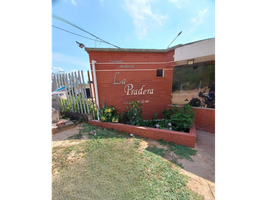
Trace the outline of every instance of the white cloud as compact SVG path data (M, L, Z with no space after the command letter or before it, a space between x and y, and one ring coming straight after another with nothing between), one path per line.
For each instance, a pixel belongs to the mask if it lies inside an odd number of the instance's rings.
M196 29L196 27L204 23L204 20L206 16L207 9L202 10L204 11L199 11L198 15L196 16L198 17L191 18L190 21L194 24L192 28L190 29L190 33L191 32Z
M197 20L197 18L192 18L190 19L192 23L195 23Z
M182 7L183 2L187 2L189 0L169 0L169 2L174 3L177 8L179 9L183 8Z
M78 67L82 67L80 66L87 68L89 68L89 63L81 60L81 59L78 58L73 56L66 55L62 53L57 52L53 52L52 57L53 61L67 62L68 63L76 65Z
M143 39L144 36L146 36L149 29L149 23L155 21L159 24L158 25L162 26L163 23L162 23L166 16L155 14L152 12L150 2L151 4L152 0L125 0L125 4L124 6L127 11L133 20L134 25L136 30L135 31L136 37L139 39Z
M57 73L64 72L64 69L60 67L54 67L53 65L52 69L52 73Z
M71 0L71 3L75 6L77 6L76 2L74 1L76 0Z

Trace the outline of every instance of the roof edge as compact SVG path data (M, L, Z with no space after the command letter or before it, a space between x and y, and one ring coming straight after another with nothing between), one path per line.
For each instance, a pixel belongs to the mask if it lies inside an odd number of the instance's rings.
M188 45L192 45L191 44L207 40L215 39L215 36L214 38L210 38L197 41L191 42L192 43L181 44L171 47L167 49L139 49L131 48L133 49L127 48L95 48L91 48L85 47L85 51L90 52L90 51L94 51L113 52L157 52L164 53L172 50L176 48Z

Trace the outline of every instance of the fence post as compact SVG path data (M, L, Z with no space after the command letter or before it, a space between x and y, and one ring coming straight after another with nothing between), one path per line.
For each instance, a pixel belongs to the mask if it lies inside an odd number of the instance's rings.
M64 82L62 74L57 75L59 76L60 83L60 87L64 86ZM67 102L65 101L67 100L61 99L61 101L62 101L64 106L62 107L64 107L64 111L68 110L66 109L68 106Z
M85 101L84 94L82 86L81 76L80 75L80 71L78 71L78 76L79 84L82 96L82 106L83 104L85 115L87 113L85 105Z
M78 80L76 73L76 71L74 72L76 81L74 82L76 82L76 86L78 90L78 94L79 92L79 87L77 81L78 83L77 79ZM80 93L79 95L79 99L81 111L82 114L83 112L83 110L81 102Z
M90 114L90 112L88 104L87 96L86 92L85 83L84 79L83 70L81 70L81 74L83 83L84 93L86 98L86 102L87 106L88 114Z
M76 91L76 82L75 84L76 81L74 79L74 75L72 71L72 75L73 85L74 91L73 91L75 96L77 108L78 108L77 111L78 114L79 110L79 103L77 97L75 89Z
M93 118L95 121L95 115L94 104L93 95L91 87L91 81L89 73L89 70L87 70L87 72L89 83L90 92L91 98L92 107L93 113Z
M69 85L65 83L67 82L68 84L68 81L67 74L63 74L63 78L66 90L66 93L68 105L69 108L70 104L71 104L72 110L73 112L73 107L71 103L70 102L71 100L69 102L69 95L68 93Z
M74 92L72 86L71 78L70 77L70 73L68 73L70 84L69 92L71 93L70 88L72 89L72 94L70 96L72 106L73 112L75 112L75 108L73 108L73 105L75 105L74 100ZM66 75L67 77L67 74Z

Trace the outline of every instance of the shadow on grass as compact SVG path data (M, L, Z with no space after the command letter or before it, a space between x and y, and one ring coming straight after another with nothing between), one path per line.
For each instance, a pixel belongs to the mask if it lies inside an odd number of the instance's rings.
M70 137L70 139L81 139L82 135L82 134L86 134L89 139L94 139L123 138L127 139L129 138L146 139L140 136L136 135L135 134L132 138L129 133L121 132L116 130L105 128L98 127L87 123L88 124L83 124L83 129L80 129L79 133ZM196 150L182 145L178 145L172 142L167 142L163 140L159 140L158 142L163 146L167 146L169 150L167 150L160 148L155 147L157 146L152 147L148 147L144 150L146 150L155 154L162 157L167 160L164 156L172 152L177 156L182 159L184 158L188 160L193 161L194 160L190 157L198 152ZM181 168L183 168L182 164L177 162L177 159L173 156L172 155L172 160L168 160L177 166ZM96 135L93 135L89 133L93 131L96 131Z
M145 149L143 153L139 153L140 141L137 137L132 140L126 140L132 138L129 134L102 128L90 125L85 125L81 133L87 134L90 140L80 144L65 149L65 156L68 160L70 154L73 156L83 153L83 158L79 161L68 167L52 182L52 195L53 199L116 199L118 200L133 199L204 199L205 198L188 189L187 184L187 176L180 174L179 169L171 166L173 165L151 151L154 151L163 156L163 151L153 148L149 151ZM88 133L96 129L97 135L95 136ZM72 152L76 152L76 154L71 154Z
M170 154L170 150L166 150L161 148L158 148L155 146L151 147L148 147L144 150L146 150L155 154L162 157L167 160L164 156L168 154L169 152ZM173 157L172 156L172 160L169 160L171 162L177 166L178 167L183 168L182 164L177 162L177 159Z
M116 130L95 126L88 123L82 125L83 129L80 129L78 134L69 137L68 139L80 139L82 138L82 134L86 134L89 139L119 138L129 138L146 139L146 138L136 135L132 136L131 137L129 133L121 132ZM172 151L173 152L179 157L182 159L184 158L188 160L193 161L191 157L192 155L196 155L197 151L194 149L190 148L186 146L176 144L171 141L172 142L167 142L163 140L158 140L159 143L163 146L167 146L169 150L165 150L161 148L157 148L156 146L152 147L148 147L145 149L153 153L162 157L167 153ZM92 131L96 131L96 135L93 135L89 133Z
M82 127L84 128L80 130L81 135L82 134L86 134L87 135L89 139L93 139L116 138L134 138L141 139L142 137L136 135L132 136L131 137L129 133L121 132L116 130L105 128L99 127L92 125L88 124L84 124ZM95 130L96 131L96 135L91 134L90 132Z

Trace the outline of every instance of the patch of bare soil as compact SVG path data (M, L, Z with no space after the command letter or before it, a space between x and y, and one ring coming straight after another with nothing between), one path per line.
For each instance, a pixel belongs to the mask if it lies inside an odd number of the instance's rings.
M139 149L138 150L140 153L144 151L143 150L147 148L148 147L148 143L146 141L142 140L140 143Z
M65 147L70 146L81 143L84 140L88 140L88 137L86 135L82 134L82 139L80 140L71 140L67 139L68 137L79 133L79 130L83 128L83 127L80 127L81 124L81 126L84 124L82 123L81 123L78 125L71 129L57 133L53 135L51 135L51 151L52 151L54 147L59 147L57 146Z
M67 147L79 144L85 142L84 140L76 140L72 139L72 140L67 139L68 137L79 133L79 130L83 127L78 126L74 126L76 127L52 135L52 181L54 180L57 175L58 177L58 172L62 165L70 165L75 162L83 156L81 155L76 155L74 151L69 152L66 159L62 157L62 151Z

